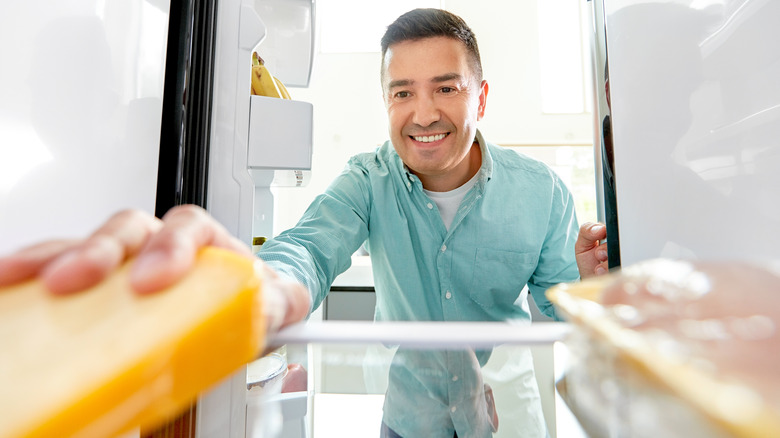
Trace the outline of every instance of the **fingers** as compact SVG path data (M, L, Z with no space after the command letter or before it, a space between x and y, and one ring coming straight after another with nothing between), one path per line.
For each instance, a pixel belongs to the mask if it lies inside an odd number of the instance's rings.
M55 257L42 269L40 276L45 285L55 294L66 294L86 289L97 284L123 263L125 259L135 254L149 237L161 227L160 221L152 216L137 210L125 210L114 215L88 238Z
M607 231L605 226L600 223L585 223L580 227L580 231L575 246L575 254L580 275L583 279L597 275L601 275L608 272L608 255L606 242L600 242L606 238Z
M47 242L34 245L23 249L11 255L0 258L0 286L5 286L14 284L34 278L49 263L58 256L79 243L77 240L54 240Z
M578 254L592 249L599 244L599 241L605 239L607 231L605 226L600 223L594 223L586 222L580 228L578 238L575 244L575 252Z
M229 233L202 209L195 206L180 206L172 209L160 220L149 214L134 210L127 210L116 214L85 240L53 241L33 246L6 257L0 258L0 285L12 284L39 276L46 286L55 294L64 294L79 291L93 286L101 281L130 257L138 255L130 274L131 285L141 293L154 292L169 286L181 278L193 264L197 250L208 245L221 247L251 257L251 249Z
M152 235L141 249L131 269L130 278L131 284L135 290L141 293L155 292L173 284L183 276L193 264L198 250L206 245L221 247L251 257L252 253L249 247L234 237L215 220L199 207L189 205L173 208L162 218L163 224L159 231Z
M596 245L593 252L596 259L600 262L606 262L608 259L608 252L607 243L605 240L604 242Z
M608 273L608 256L607 245L606 242L594 247L592 250L581 253L577 255L577 260L581 278L588 278L597 275L602 275Z
M608 256L607 243L605 242L597 246L594 252L595 258L598 263L593 270L595 275L600 275L608 273Z
M92 236L106 236L117 241L122 246L127 257L131 257L139 251L149 238L153 234L159 231L163 225L161 221L154 217L138 210L126 210L116 214L103 225L94 232Z

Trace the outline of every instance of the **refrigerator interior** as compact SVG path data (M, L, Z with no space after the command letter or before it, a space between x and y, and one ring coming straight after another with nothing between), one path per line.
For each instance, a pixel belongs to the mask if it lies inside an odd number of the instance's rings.
M621 261L625 265L653 257L766 259L776 257L780 211L775 199L780 190L780 63L780 3L773 0L727 0L719 2L646 1L639 4L605 0L592 0L603 6L604 62L608 51L616 187L620 218ZM162 128L167 38L171 2L160 0L47 2L7 4L0 20L0 36L15 43L3 46L4 67L0 78L0 254L48 237L82 237L118 209L135 208L154 213L158 196L160 142ZM311 150L272 167L251 158L253 112L264 100L249 97L249 55L277 24L263 7L280 3L295 21L313 15L313 1L264 2L262 7L249 0L226 0L218 3L212 82L214 89L210 127L198 142L211 146L197 178L208 178L208 191L201 194L209 211L233 233L249 243L254 236L272 234L272 215L262 215L257 207L273 201L269 188L274 184L297 184L279 176L310 169ZM312 428L319 419L336 416L328 408L357 405L371 409L369 428L375 426L382 388L372 390L353 376L363 373L364 354L377 345L333 345L323 341L314 344L294 343L287 350L289 360L312 363L308 386L313 393L307 405ZM243 437L256 419L246 417L246 370L242 370L200 399L199 436ZM303 86L309 81L313 50L310 46L287 74L281 58L269 57L281 79ZM310 106L292 103L294 112L311 124ZM299 38L314 38L311 26ZM303 144L310 133L299 131ZM274 146L272 140L258 146Z

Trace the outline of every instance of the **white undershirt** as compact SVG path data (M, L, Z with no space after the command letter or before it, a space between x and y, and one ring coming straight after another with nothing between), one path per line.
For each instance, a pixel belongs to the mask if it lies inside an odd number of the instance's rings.
M445 192L436 192L423 189L424 193L432 199L437 206L445 226L448 231L462 200L470 189L476 184L478 171L470 180L458 188Z

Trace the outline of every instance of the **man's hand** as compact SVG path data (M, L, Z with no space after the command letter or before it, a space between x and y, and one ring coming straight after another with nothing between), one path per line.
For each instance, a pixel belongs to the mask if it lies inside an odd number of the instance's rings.
M204 246L214 246L224 248L254 259L249 247L234 237L204 210L195 206L180 206L170 210L161 220L140 211L128 210L117 213L87 238L82 240L55 240L37 244L5 257L0 257L0 287L38 277L55 294L68 294L89 288L103 280L129 257L136 257L130 272L131 286L140 294L156 292L178 281L193 265L197 251ZM264 299L271 330L304 319L309 309L309 295L304 286L281 278L265 266Z
M606 227L600 223L585 223L580 228L578 238L575 244L575 255L581 279L603 274L608 273L608 261L607 244L599 242L606 238Z

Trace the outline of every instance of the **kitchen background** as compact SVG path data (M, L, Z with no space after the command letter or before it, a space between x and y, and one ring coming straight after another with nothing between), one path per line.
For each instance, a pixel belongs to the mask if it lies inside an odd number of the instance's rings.
M597 218L592 142L593 119L591 113L589 42L585 32L588 3L576 0L489 0L477 2L466 0L377 0L369 2L357 0L321 0L317 2L315 56L309 88L289 88L293 99L314 103L314 141L311 180L305 188L276 187L275 234L293 226L308 205L340 172L351 155L372 150L388 139L386 116L379 79L380 60L379 43L386 26L402 13L416 7L443 7L463 17L475 32L479 43L485 77L490 85L486 115L478 126L488 140L538 158L554 168L574 193L580 223Z

